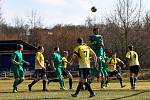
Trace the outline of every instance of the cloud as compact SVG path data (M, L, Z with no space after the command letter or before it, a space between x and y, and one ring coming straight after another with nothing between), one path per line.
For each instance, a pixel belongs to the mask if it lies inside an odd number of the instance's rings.
M68 3L67 2L66 0L34 0L34 2L42 3L50 6L64 6Z

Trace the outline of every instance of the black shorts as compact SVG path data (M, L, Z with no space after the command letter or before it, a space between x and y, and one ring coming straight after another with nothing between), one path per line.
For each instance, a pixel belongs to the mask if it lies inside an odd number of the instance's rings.
M138 65L133 65L135 66L130 66L130 73L138 74L140 69L140 66Z
M65 78L66 77L68 76L70 72L67 70L63 68L62 69L62 74Z
M45 71L42 69L36 69L35 72L35 78L40 79L46 78L46 71Z
M111 77L116 76L119 72L116 70L112 71L110 71L108 72L108 76Z
M87 79L90 73L90 68L80 68L79 70L79 74L81 79Z

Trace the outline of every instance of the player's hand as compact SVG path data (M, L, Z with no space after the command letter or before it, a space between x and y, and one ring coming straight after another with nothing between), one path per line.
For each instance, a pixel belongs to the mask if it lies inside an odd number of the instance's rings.
M24 64L22 63L18 63L18 66L22 66Z
M54 71L56 71L56 68L54 66Z
M98 63L97 62L93 65L96 67L98 67Z
M123 64L123 68L126 68L126 64Z
M30 65L30 63L28 62L25 63L28 65Z
M72 62L68 62L69 66L70 65L74 64Z
M43 67L42 69L45 73L46 72L46 68Z

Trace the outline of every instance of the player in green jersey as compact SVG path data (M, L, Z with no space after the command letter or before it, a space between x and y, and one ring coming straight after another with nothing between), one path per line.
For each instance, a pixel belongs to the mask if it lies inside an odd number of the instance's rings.
M95 76L93 77L97 76L97 81L101 81L101 88L103 88L104 80L104 73L102 69L103 69L104 54L104 50L103 45L104 47L103 41L103 37L102 36L97 33L99 33L99 29L98 28L94 28L93 31L94 34L93 34L89 36L90 46L95 53L96 53L98 60L98 68L94 67L93 68L91 71L92 76Z
M13 86L13 91L14 93L17 92L17 86L21 83L23 82L25 74L24 76L23 63L24 65L24 63L28 65L29 65L29 62L24 61L22 56L23 46L24 45L19 45L21 44L17 45L17 51L14 52L11 57L11 68L14 74L14 78L15 78Z
M62 74L62 58L60 54L59 53L60 49L59 51L59 47L55 47L57 48L54 48L54 52L51 56L50 59L51 67L53 67L58 78L61 88L59 89L64 90L65 90L64 86L64 82Z

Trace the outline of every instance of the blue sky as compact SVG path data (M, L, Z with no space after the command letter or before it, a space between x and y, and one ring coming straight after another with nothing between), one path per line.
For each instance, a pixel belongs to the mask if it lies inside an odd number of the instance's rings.
M4 17L7 23L13 25L15 17L19 17L20 18L25 20L23 21L27 21L29 18L27 17L31 16L31 12L32 10L36 11L39 16L41 16L42 20L42 22L44 25L45 26L49 26L59 24L73 24L77 25L80 24L84 24L87 17L89 16L93 18L93 16L96 16L97 23L101 21L108 15L112 12L114 8L115 2L119 1L117 0L1 0L3 1L2 4L3 17ZM144 4L144 6L147 10L149 8L150 0L143 0ZM90 10L90 9L93 5L97 7L98 11L96 13L92 13Z

